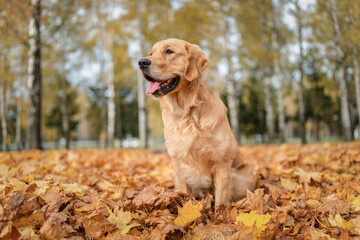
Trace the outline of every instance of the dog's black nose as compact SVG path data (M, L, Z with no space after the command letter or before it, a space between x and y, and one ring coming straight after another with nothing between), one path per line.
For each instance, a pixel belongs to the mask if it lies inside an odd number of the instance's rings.
M141 58L139 62L138 62L140 69L144 69L151 65L151 61L147 58L143 58L142 60Z

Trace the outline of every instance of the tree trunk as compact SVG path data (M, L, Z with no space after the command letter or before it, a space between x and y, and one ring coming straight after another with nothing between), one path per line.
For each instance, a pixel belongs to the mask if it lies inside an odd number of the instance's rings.
M28 117L27 128L27 149L41 149L41 101L42 97L41 94L41 84L42 80L41 69L41 52L40 29L41 4L41 0L31 0L31 15L29 25L29 48L28 71L29 103Z
M344 137L345 141L351 141L352 139L351 124L349 111L348 100L348 94L346 80L344 76L344 63L343 65L344 57L344 53L341 48L340 29L338 21L337 10L334 0L329 0L328 2L329 6L329 10L330 16L332 22L334 34L334 40L336 51L336 63L337 65L336 78L340 85L340 94L341 114L342 124Z
M107 34L107 39L105 39L105 48L109 54L109 58L107 62L107 69L106 78L108 94L107 105L108 105L107 118L108 121L107 126L107 147L111 149L114 145L115 122L115 96L114 75L114 65L112 56L113 44L113 35L110 31Z
M300 132L301 140L302 144L306 144L306 134L305 115L305 111L304 90L304 85L303 81L305 76L303 66L304 58L303 53L303 49L302 42L303 44L302 26L303 28L302 15L301 8L297 2L297 0L295 0L295 5L297 14L298 14L296 18L297 20L298 32L299 54L299 68L300 74L299 87L298 98L299 114Z
M22 98L23 100L21 93L20 93L17 101L17 105L16 120L16 131L15 135L16 146L16 150L18 150L18 151L22 149L22 145L21 130L21 124L22 106Z
M353 62L354 74L355 90L355 94L356 102L358 117L358 130L360 134L360 72L358 59L359 57L358 50L356 44L353 44ZM355 17L352 9L350 10L351 28L353 30L355 30L354 23L354 17Z
M269 44L267 38L268 38L266 28L265 14L266 16L265 8L265 4L264 0L260 0L260 15L259 13L260 21L260 30L261 34L264 57L263 63L264 65L263 69L264 79L265 106L266 114L266 124L268 135L268 142L273 142L274 136L274 123L273 114L272 97L271 90L270 73L270 69L268 57L270 51Z
M2 79L2 83L0 83L0 114L1 120L2 138L2 150L4 151L8 151L7 138L7 115L6 106L7 102L6 101L6 97L5 81L6 80Z
M143 148L147 148L148 146L147 122L146 105L145 98L144 79L140 71L138 69L137 73L138 93L138 111L139 127L140 147ZM137 0L137 19L138 31L139 53L139 57L140 59L143 55L143 43L142 22L142 15L141 17L142 11L142 2L141 0Z
M355 90L356 101L358 116L358 128L360 133L360 72L358 60L358 53L356 49L354 49L354 58L353 62L354 68L354 72Z
M239 114L238 101L236 94L236 90L234 78L234 73L232 61L232 56L231 51L228 46L231 44L229 39L230 31L230 24L228 18L227 20L226 12L231 12L229 4L221 7L222 16L224 23L224 30L225 50L225 54L228 68L228 72L226 77L226 81L227 99L229 111L230 119L230 123L237 141L240 143L239 124L238 118Z
M276 23L275 14L273 8L274 8L271 1L270 3L271 3L270 9L271 19L271 40L272 50L274 55L273 57L274 71L275 79L277 83L276 91L277 95L278 114L278 118L280 141L284 143L286 139L285 134L285 115L283 102L282 85L280 69L280 57L277 28Z
M99 138L99 140L102 148L106 146L106 142L107 136L106 137L107 129L107 106L105 93L106 89L106 85L102 80L101 87L101 96L100 103L101 107L100 111L101 125L101 130ZM105 142L102 142L103 141Z
M63 79L64 80L62 76L58 76L60 77L60 89L59 93L60 99L60 105L62 120L62 128L63 136L65 139L65 145L66 149L69 149L70 147L70 131L68 114L67 103L67 97L65 87L65 83L63 83Z

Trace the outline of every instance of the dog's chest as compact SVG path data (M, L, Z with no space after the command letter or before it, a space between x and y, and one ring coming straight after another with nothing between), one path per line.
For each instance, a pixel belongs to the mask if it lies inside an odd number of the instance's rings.
M166 146L167 146L168 152L171 157L178 157L176 158L186 157L190 151L190 149L199 144L199 141L201 141L200 136L201 133L193 119L189 118L179 120L175 118L173 119L170 118L170 120L164 122Z
M209 190L212 186L212 177L210 169L206 165L200 166L201 165L194 166L181 162L179 172L180 177L182 178L187 185L191 188L194 195L198 195L202 193L202 191L204 191Z

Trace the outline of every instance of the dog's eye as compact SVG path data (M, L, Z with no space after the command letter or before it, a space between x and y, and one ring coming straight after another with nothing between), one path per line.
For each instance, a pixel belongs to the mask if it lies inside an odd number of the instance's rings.
M169 49L168 49L164 52L167 54L175 53L171 50Z

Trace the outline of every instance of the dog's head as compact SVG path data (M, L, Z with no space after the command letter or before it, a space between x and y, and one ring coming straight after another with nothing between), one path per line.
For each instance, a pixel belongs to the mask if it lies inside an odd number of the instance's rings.
M172 38L157 42L153 47L150 53L150 55L139 60L139 66L146 80L150 81L150 84L146 91L146 92L158 97L178 91L184 86L197 79L201 73L205 70L208 65L208 61L203 52L198 46L182 40Z

